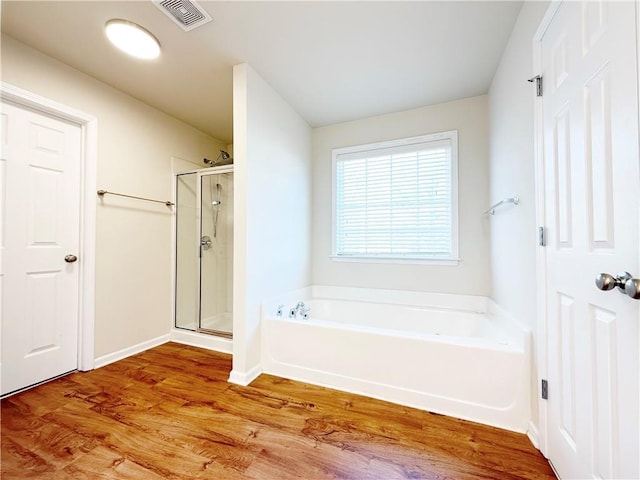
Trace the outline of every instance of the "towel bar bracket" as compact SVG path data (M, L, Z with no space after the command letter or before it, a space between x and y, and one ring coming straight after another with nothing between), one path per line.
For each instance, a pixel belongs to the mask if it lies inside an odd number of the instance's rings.
M507 204L511 204L518 205L520 200L518 195L514 195L516 196L506 198L496 203L484 212L485 216L486 215L494 216L496 208L502 205Z

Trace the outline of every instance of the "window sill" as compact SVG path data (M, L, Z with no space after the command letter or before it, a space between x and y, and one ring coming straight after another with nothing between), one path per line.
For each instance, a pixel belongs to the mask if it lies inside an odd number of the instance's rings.
M381 264L410 264L423 265L446 266L457 266L461 262L459 258L434 259L420 258L383 258L367 257L345 256L341 256L331 255L331 260L335 262Z

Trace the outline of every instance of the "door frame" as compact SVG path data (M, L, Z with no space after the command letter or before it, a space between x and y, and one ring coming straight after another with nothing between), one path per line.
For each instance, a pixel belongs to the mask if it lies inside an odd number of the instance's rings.
M97 136L97 118L93 116L47 98L4 82L0 82L0 100L16 105L21 108L32 110L79 126L81 130L81 144L80 208L79 269L79 302L78 306L79 320L78 350L77 368L81 371L88 371L94 369L95 284L95 256L96 214Z
M541 399L541 380L548 378L548 360L547 337L548 326L547 322L546 253L545 247L538 245L536 249L537 323L537 346L536 350L537 362L537 373L536 392L538 419L536 437L538 449L548 458L548 432L547 403ZM536 97L535 89L531 89L534 101L534 138L535 184L536 224L541 227L546 227L545 222L546 211L545 196L544 140L543 107L542 97ZM552 0L550 5L533 37L532 43L533 53L533 70L537 75L542 75L542 40L558 10L563 0Z

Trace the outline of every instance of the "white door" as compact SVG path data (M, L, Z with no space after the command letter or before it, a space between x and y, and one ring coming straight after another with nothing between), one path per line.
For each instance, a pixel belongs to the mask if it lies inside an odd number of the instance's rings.
M1 311L1 395L8 393L76 369L78 364L79 264L70 255L77 256L79 247L81 133L80 127L3 102L1 106L0 199L0 214L2 218L0 272L2 294Z
M540 43L543 72L543 112L546 226L548 234L546 254L547 344L548 357L547 454L561 478L640 478L639 419L639 342L640 302L617 290L601 291L594 286L594 278L601 272L616 274L625 270L640 279L639 207L640 201L638 134L638 101L635 13L635 2L567 2L560 5Z

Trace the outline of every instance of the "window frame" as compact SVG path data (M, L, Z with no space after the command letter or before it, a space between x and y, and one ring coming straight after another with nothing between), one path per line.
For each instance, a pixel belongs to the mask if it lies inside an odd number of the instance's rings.
M392 140L332 149L332 190L331 260L338 262L376 263L419 264L425 264L455 266L459 264L459 243L458 192L458 134L457 130L442 132ZM338 255L337 250L337 169L338 159L341 155L421 144L425 143L447 141L451 144L451 229L451 257L436 257L432 258L420 256L387 257L378 255L373 256L363 255Z

